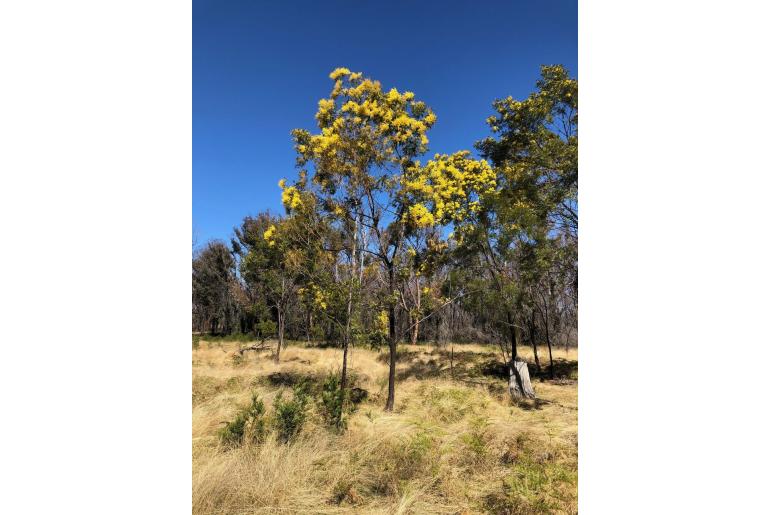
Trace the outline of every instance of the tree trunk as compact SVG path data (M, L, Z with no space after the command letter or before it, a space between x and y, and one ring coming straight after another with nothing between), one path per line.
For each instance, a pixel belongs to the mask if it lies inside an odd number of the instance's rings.
M535 393L532 387L526 362L522 360L517 360L509 362L509 391L513 399L520 398L526 398L535 399Z
M513 398L535 398L535 394L532 387L526 362L518 359L517 352L517 339L516 328L513 323L514 319L511 313L507 311L507 318L510 329L511 341L511 359L509 363L509 392Z
M347 380L347 365L348 351L349 345L347 336L346 336L343 343L343 358L341 375L340 386L340 391L343 396L344 401L344 393L346 388Z
M549 326L549 318L547 304L545 304L544 308L544 312L541 311L541 316L542 316L545 328L546 338L549 354L549 375L552 380L554 377L554 369L552 353L552 347L550 339Z
M513 318L510 312L506 312L507 320L510 331L511 341L511 361L515 361L517 357L517 348L516 333L515 328L513 322Z
M541 367L538 355L537 346L535 336L535 331L534 314L529 327L530 331L530 338L533 350L537 373L541 373Z
M392 411L394 407L395 387L395 379L397 352L395 309L395 303L392 298L395 282L395 276L392 264L389 268L389 293L391 297L388 308L389 328L389 349L390 353L388 387L388 396L385 408L386 411Z
M550 378L553 379L554 377L554 367L552 353L552 347L550 339L548 327L546 325L546 337L549 354L549 358L550 368L549 366Z
M416 345L418 340L419 332L420 319L421 297L421 293L419 277L417 277L416 286L417 289L416 294L416 312L414 316L414 320L413 328L411 336L411 341L412 345Z
M279 364L280 356L280 351L284 344L284 315L282 309L278 307L278 342L275 355L275 362Z

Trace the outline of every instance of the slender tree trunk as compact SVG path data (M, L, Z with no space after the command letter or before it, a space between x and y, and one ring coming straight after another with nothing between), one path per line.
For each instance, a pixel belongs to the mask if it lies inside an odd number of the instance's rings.
M421 295L420 282L418 277L416 288L417 286L416 299L416 313L414 317L413 330L412 328L411 341L412 345L416 345L418 340L419 333L420 319Z
M346 388L347 382L347 367L348 353L349 343L347 334L344 339L343 346L343 358L341 375L340 386L340 392L343 396L343 402L344 400L344 393Z
M547 305L545 308L544 326L545 324L546 339L548 348L549 356L549 374L551 379L555 378L554 377L554 367L552 353L552 346L549 332L548 313Z
M278 309L278 342L276 351L275 356L275 362L278 363L280 359L280 352L284 344L284 315L283 310L280 306Z
M526 361L521 360L517 360L517 335L512 314L508 311L507 316L510 329L511 341L511 360L509 364L509 392L513 398L534 398L535 396L530 380Z
M340 386L340 392L343 397L343 403L344 401L344 394L347 382L347 362L351 328L352 306L352 289L351 289L348 296L347 313L347 321L344 329L343 342L343 359Z
M535 336L535 331L534 314L533 312L532 319L529 324L531 345L532 345L537 372L540 373L541 371L541 367L538 355L537 346Z
M550 338L549 325L549 321L548 304L544 296L541 295L543 302L543 309L540 309L541 318L545 327L545 331L546 339L547 344L549 353L549 375L552 380L554 377L554 370L552 354L552 346Z
M506 313L508 325L510 329L511 345L511 362L515 361L517 357L517 348L516 333L513 321L512 313L508 312Z
M388 396L385 408L386 411L392 411L394 407L395 391L395 379L397 352L396 330L395 309L395 300L392 298L395 284L395 271L391 263L388 270L389 276L389 294L390 298L388 307L389 329L389 349L390 353L388 387Z

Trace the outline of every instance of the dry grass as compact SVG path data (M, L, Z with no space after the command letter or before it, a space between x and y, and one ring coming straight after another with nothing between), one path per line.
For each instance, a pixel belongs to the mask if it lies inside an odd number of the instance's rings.
M340 435L326 429L319 414L313 412L296 442L283 445L270 435L265 443L228 450L220 446L216 431L250 400L251 392L258 392L270 413L275 396L299 377L319 382L325 374L340 367L342 354L338 349L291 346L281 352L282 362L276 366L268 352L248 353L242 364L231 359L238 344L202 342L193 353L193 512L201 514L314 513L442 513L577 513L577 350L555 351L560 377L554 380L535 378L533 383L540 400L514 405L508 399L498 350L483 345L454 345L453 367L450 372L450 347L400 346L395 411L390 414L382 410L387 392L387 353L354 348L350 362L358 384L370 395L349 418L348 430ZM547 349L542 349L540 362L547 363ZM531 349L522 349L523 356L531 361Z

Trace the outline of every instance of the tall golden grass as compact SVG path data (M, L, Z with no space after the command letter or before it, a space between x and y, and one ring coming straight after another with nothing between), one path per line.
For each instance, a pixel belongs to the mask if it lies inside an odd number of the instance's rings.
M348 418L348 430L340 434L326 428L313 405L308 421L294 443L282 444L271 434L264 443L229 449L219 444L218 431L256 392L265 402L268 413L286 378L306 377L316 381L341 366L340 350L292 345L281 353L282 362L275 365L268 352L248 353L242 363L232 359L238 344L202 342L193 353L193 476L192 480L193 512L197 514L319 513L446 514L475 513L577 513L577 350L555 350L561 378L533 380L539 401L513 404L508 397L498 350L488 345L457 345L453 347L401 345L395 409L391 414L383 410L387 389L387 353L353 348L349 362L357 384L368 392L368 397ZM531 359L531 349L522 349L523 358Z

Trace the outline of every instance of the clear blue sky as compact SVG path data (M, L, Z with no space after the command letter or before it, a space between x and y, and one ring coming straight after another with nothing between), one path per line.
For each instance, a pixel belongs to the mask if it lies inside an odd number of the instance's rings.
M573 76L577 76L577 0L485 1L379 1L325 0L319 1L193 0L193 231L199 245L216 237L227 241L243 217L267 209L282 214L278 179L296 176L290 132L295 127L315 130L314 116L319 99L328 95L332 86L327 74L340 65L381 81L385 89L411 90L435 110L439 120L430 132L430 155L472 148L473 142L489 134L485 119L492 114L492 100L510 95L520 99L532 92L541 64L564 64Z

